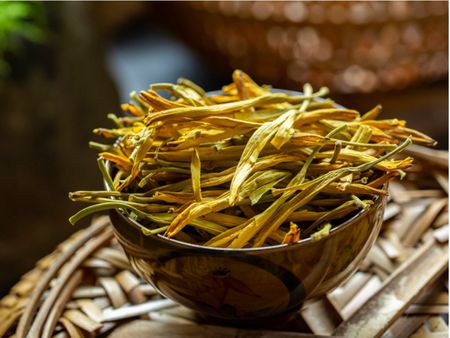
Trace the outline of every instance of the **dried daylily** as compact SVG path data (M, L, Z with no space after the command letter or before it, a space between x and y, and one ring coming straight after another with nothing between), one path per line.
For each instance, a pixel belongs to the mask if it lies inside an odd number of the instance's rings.
M157 234L207 246L236 248L265 246L275 243L292 244L310 236L315 241L327 236L332 228L362 210L371 206L377 195L386 195L385 183L396 176L403 176L412 163L412 158L392 157L412 142L427 145L434 145L435 141L420 132L407 128L405 121L396 119L376 120L381 110L381 105L362 115L355 110L340 107L325 97L329 92L325 87L315 91L308 83L304 86L302 95L273 91L267 86L260 86L241 70L233 72L233 82L223 87L221 94L209 95L199 86L186 79L179 79L177 83L159 83L151 85L148 90L130 93L130 102L120 106L126 115L107 115L116 127L95 129L93 133L115 141L108 144L91 142L90 146L99 152L98 164L107 188L105 191L80 191L69 194L72 200L92 204L69 219L73 224L83 217L99 211L118 209L138 221L144 234L151 236ZM168 92L173 97L165 98L158 91Z
M283 239L282 245L283 244L292 244L298 242L300 238L300 229L294 222L290 222L290 229Z

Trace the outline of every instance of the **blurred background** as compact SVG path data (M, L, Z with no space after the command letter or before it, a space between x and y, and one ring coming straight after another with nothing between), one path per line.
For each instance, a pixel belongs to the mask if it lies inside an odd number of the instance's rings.
M5 294L18 278L33 266L38 259L53 250L56 245L81 227L72 227L66 219L81 207L68 200L68 191L101 188L95 160L96 156L87 146L93 128L112 124L105 118L108 113L120 113L119 104L128 100L129 91L144 89L152 82L175 82L178 77L187 77L208 90L216 89L231 81L231 71L236 68L246 71L259 82L282 88L301 89L303 82L311 82L315 87L325 85L332 89L331 97L341 104L365 112L380 102L384 108L383 117L397 117L408 120L409 125L427 133L439 141L439 148L448 149L448 3L422 1L362 2L235 2L231 1L203 2L46 2L4 2L0 3L0 172L2 191L0 195L0 294Z

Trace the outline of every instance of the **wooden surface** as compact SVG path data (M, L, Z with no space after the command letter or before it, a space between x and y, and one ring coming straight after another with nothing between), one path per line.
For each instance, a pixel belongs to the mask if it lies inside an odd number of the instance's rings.
M291 321L265 329L242 329L216 326L205 322L190 310L158 295L154 289L136 276L112 233L108 218L104 216L95 219L90 227L80 231L61 244L53 253L37 262L36 268L25 274L0 302L0 336L11 337L83 337L101 336L120 337L266 337L384 337L446 337L448 333L448 282L447 278L448 256L448 231L447 168L448 156L447 152L429 153L420 148L411 150L417 158L424 158L409 173L404 181L393 182L390 186L390 201L385 214L385 222L379 238L359 269L348 281L322 299L306 305Z

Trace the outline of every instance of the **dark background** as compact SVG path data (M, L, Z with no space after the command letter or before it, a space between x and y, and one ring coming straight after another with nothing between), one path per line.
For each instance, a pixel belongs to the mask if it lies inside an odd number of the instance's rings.
M97 154L87 147L88 141L95 139L90 133L93 128L110 124L105 115L109 113L120 113L119 103L127 100L129 91L144 89L152 82L174 82L181 76L191 79L208 90L217 89L230 81L231 74L215 59L196 51L177 37L177 27L168 13L179 10L179 4L172 3L162 11L156 3L93 3L63 2L42 4L45 15L45 40L38 43L25 42L19 51L4 56L11 66L10 72L0 79L0 172L2 192L0 196L0 294L5 294L24 272L31 268L39 258L48 253L60 242L89 222L72 227L66 219L81 207L66 198L69 191L101 188L95 159ZM439 148L448 149L448 80L445 76L428 82L412 84L406 88L374 93L332 94L332 98L344 105L364 111L381 102L384 107L384 117L397 117L407 119L411 127L422 130L439 141Z

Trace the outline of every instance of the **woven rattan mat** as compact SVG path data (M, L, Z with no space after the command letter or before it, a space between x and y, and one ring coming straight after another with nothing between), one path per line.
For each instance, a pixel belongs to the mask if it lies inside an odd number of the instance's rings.
M409 151L419 159L404 181L390 183L390 198L381 235L356 274L344 284L323 298L301 310L293 320L268 330L252 330L215 326L204 322L190 310L160 296L133 272L123 252L113 236L108 217L96 218L89 227L80 231L58 246L53 253L37 262L36 267L25 275L0 302L0 336L12 337L85 337L102 336L123 337L293 337L336 336L361 338L370 337L434 337L448 337L448 280L447 276L448 256L448 152L428 151L418 147Z

